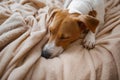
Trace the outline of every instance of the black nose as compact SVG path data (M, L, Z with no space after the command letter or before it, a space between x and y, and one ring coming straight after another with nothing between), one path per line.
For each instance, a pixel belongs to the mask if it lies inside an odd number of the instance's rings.
M41 56L47 58L47 59L50 58L51 55L48 51L44 50L43 49Z

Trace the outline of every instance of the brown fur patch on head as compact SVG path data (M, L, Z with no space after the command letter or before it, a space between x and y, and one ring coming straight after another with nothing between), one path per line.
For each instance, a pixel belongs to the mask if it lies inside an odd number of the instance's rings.
M48 42L48 43L52 41L55 41L56 42L56 46L62 46L64 48L68 47L66 46L68 45L72 42L78 39L79 39L81 31L81 30L77 21L73 19L75 18L72 17L78 16L78 14L74 14L74 15L69 14L67 10L59 10L61 11L57 11L54 16L51 23L50 22L49 28L50 32L51 36L50 34L50 38Z

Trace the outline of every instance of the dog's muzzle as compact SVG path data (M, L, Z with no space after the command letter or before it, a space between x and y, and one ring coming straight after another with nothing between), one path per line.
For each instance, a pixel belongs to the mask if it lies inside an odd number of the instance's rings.
M64 49L62 47L58 47L53 43L49 43L45 45L42 52L41 56L47 58L52 58L59 55L59 54L63 52Z

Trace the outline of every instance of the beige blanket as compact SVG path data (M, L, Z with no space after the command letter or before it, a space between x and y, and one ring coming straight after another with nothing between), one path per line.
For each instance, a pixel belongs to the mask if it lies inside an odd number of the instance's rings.
M74 43L65 51L59 56L52 59L46 59L42 57L41 56L41 51L43 46L46 42L48 38L47 39L46 33L47 35L47 28L46 26L48 17L49 17L47 14L50 6L57 6L62 8L62 0L8 0L0 0L0 80L120 80L120 0L105 0L106 10L105 21L105 25L100 28L99 32L96 36L96 45L94 49L88 50L84 48L80 44L80 40L79 40Z

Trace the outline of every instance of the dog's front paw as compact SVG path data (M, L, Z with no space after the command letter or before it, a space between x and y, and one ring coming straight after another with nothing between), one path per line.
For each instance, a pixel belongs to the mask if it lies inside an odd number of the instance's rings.
M95 47L95 34L91 33L88 33L84 39L83 42L83 47L88 48L86 49L91 49Z

